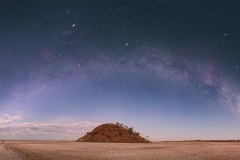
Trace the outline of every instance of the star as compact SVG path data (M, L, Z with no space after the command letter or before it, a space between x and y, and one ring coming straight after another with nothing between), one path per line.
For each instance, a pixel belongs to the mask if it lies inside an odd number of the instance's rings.
M129 44L127 43L124 44L127 46L129 46Z
M76 24L72 24L72 28L77 26L76 25Z

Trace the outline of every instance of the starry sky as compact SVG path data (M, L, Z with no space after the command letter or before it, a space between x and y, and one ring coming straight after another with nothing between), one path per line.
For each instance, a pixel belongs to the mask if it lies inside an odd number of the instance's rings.
M100 124L108 122L119 122L131 126L145 137L148 136L150 140L220 139L240 139L240 11L240 2L235 0L213 0L209 1L195 0L187 0L183 1L175 0L113 0L14 0L3 0L0 9L0 139L53 139L74 140Z

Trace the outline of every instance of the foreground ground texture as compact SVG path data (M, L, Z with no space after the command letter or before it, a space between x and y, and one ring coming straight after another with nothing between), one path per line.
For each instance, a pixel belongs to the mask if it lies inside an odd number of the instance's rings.
M126 160L139 159L147 159L156 160L160 159L169 160L240 160L240 142L163 142L147 144L131 144L103 143L92 143L70 142L61 142L27 141L9 141L5 143L5 148L1 144L0 151L0 160L21 160L20 155L23 159L38 160L95 160L122 159Z
M22 160L21 156L15 152L6 148L5 145L1 144L0 145L0 160Z

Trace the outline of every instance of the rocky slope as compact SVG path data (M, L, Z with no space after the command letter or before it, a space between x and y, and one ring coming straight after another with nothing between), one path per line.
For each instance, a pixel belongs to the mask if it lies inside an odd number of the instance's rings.
M138 132L134 132L132 128L129 128L118 123L116 124L104 124L97 127L93 130L90 132L89 132L84 136L78 139L77 142L104 142L111 143L109 142L118 143L151 143L150 141L144 138L142 138Z

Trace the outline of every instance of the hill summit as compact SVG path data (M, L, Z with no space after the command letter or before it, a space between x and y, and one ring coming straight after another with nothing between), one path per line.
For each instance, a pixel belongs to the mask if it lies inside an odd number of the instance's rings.
M97 127L90 132L86 132L88 133L84 136L78 139L77 142L95 142L122 143L151 143L150 141L140 136L140 133L133 131L133 128L128 128L128 127L118 123L114 124L108 123L107 124L103 124Z

